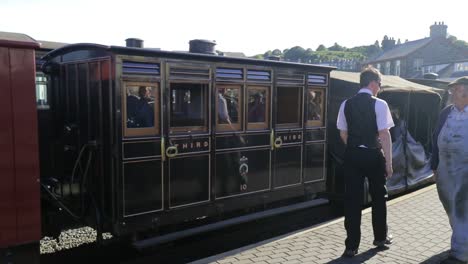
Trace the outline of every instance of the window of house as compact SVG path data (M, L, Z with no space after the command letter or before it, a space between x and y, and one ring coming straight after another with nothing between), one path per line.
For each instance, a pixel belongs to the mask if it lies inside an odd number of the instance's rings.
M154 83L124 82L123 110L124 114L123 118L124 126L124 136L149 136L159 134L159 85Z
M468 62L462 62L460 63L455 63L455 71L457 72L464 71L468 71Z
M269 87L263 86L249 86L247 89L247 130L261 130L269 128L269 120L270 104Z
M208 84L194 83L170 83L170 133L183 132L191 132L195 131L202 132L206 132L208 127Z
M385 62L384 74L386 75L390 75L390 69L391 63L392 62L389 61Z
M320 127L324 125L324 118L325 110L324 112L325 98L325 90L316 88L309 88L307 94L307 99L306 103L307 111L307 126L318 126Z
M422 58L418 58L413 61L413 66L414 70L418 71L422 69L421 68L423 64L423 60Z
M217 89L216 99L216 108L217 112L216 119L217 131L227 131L240 130L242 122L242 104L243 106L242 97L241 90L242 90L240 85L218 85L216 91Z
M376 67L380 72L381 70L381 65L382 64L378 63L377 62Z
M400 72L401 62L400 60L396 60L395 63L394 75L399 76L400 76Z

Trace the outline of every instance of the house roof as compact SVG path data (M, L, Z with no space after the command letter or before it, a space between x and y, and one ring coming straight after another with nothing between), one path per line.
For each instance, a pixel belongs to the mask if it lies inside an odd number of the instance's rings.
M397 45L396 45L391 49L378 55L374 58L369 61L373 61L372 62L389 60L404 57L412 53L430 43L432 39L430 38L423 38L425 39L413 40L415 41L410 41Z
M440 94L444 92L444 90L423 85L406 80L397 76L386 75L382 75L382 88L381 92L387 91L400 92L405 92L428 93L436 93ZM337 70L331 72L331 78L344 81L353 83L358 84L360 83L360 73L352 72L335 71Z

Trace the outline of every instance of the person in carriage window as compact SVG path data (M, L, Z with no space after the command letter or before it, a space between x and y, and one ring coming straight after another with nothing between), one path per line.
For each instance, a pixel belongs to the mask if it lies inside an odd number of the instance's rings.
M154 104L151 98L151 87L140 86L138 89L138 97L130 94L127 97L127 114L128 118L127 122L127 126L133 128L139 128L150 127L154 126Z
M259 93L254 93L254 94L250 96L253 98L253 101L249 103L249 105L248 110L249 108L248 117L248 121L251 122L265 122L265 104L261 94Z
M308 116L309 120L321 120L321 111L322 113L321 106L321 97L320 99L321 94L311 90L309 91L308 106Z
M218 90L218 122L221 124L231 124L231 120L229 114L228 108L227 101L225 97L225 89L223 88L219 89Z

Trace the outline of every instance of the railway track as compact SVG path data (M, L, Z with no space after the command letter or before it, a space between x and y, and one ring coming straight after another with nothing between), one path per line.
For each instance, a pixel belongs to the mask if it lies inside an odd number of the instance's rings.
M46 239L41 242L41 263L52 264L64 263L68 264L93 262L97 259L105 261L104 263L140 264L147 263L186 263L204 258L285 234L321 223L339 216L328 204L316 207L305 209L245 223L177 240L142 250L137 250L126 243L107 237L107 243L103 246L98 246L94 243L95 235L91 229L76 231L69 231L76 234L62 234L60 240L51 243L51 239ZM81 243L73 240L80 239L80 235L84 239ZM50 251L55 248L55 253Z

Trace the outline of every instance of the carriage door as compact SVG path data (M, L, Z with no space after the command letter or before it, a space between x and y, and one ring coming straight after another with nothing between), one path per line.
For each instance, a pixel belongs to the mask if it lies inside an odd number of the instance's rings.
M215 191L216 199L220 199L253 193L270 189L270 161L271 157L270 144L270 104L272 79L271 74L271 69L258 67L249 69L237 68L218 67L215 74L216 78L215 87L215 108L216 112L214 124L216 124L215 131Z
M301 183L302 152L303 126L303 96L305 75L303 73L291 72L278 72L276 76L276 89L275 93L276 103L274 110L274 119L275 117L274 129L271 136L273 152L273 188L279 188L296 185Z
M121 94L122 124L123 129L122 146L123 157L122 166L122 177L123 193L120 197L123 202L123 216L127 217L156 212L163 209L163 182L161 146L162 141L161 132L162 125L160 116L161 110L161 97L160 66L159 62L148 62L128 61L122 60Z
M328 77L326 74L308 74L307 83L307 87L305 101L306 125L304 169L304 182L306 183L324 181L325 179L325 162L326 130L325 116L326 114L326 97L327 93Z
M165 92L168 103L167 115L168 125L167 138L164 143L165 147L165 156L168 168L168 190L169 208L174 208L202 203L210 201L210 134L211 130L210 121L210 90L211 70L209 65L185 63L167 63Z

